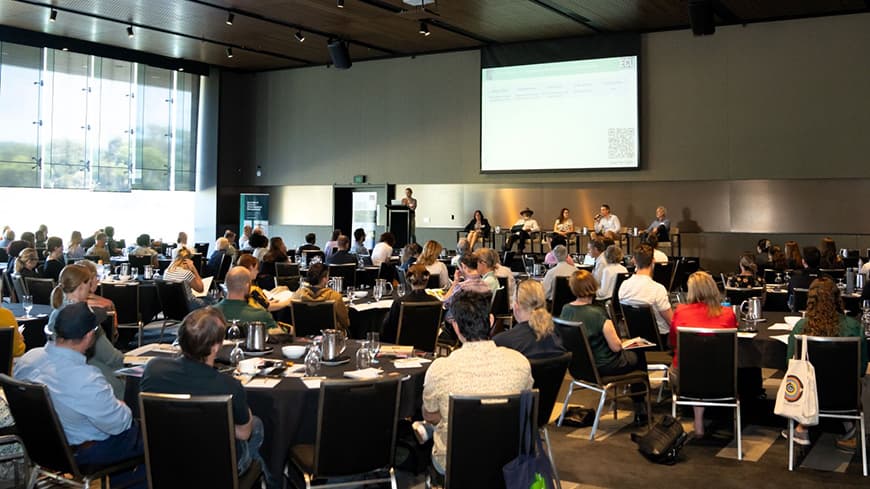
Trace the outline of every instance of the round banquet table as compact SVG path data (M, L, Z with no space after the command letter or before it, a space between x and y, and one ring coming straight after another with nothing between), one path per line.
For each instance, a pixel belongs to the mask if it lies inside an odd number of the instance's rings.
M52 309L49 305L34 304L29 318L24 318L25 312L23 306L19 303L11 303L2 305L11 311L14 315L22 331L27 350L45 345L46 339L44 328L47 323Z
M319 400L319 389L308 389L300 378L285 377L273 388L246 388L248 404L252 412L263 421L265 436L260 452L273 476L280 477L292 445L302 443L314 443L317 423L317 408ZM390 359L380 359L379 363L372 366L383 369L385 375L403 375L404 379L401 386L399 417L409 417L420 412L422 405L423 380L428 363L420 368L396 369ZM355 354L361 343L355 340L348 340L345 355L351 359L349 363L338 366L322 366L319 375L331 379L343 378L344 372L356 369ZM129 406L138 406L139 378L127 376L125 400ZM281 359L281 345L270 344L274 351L262 358ZM218 356L218 361L229 358L230 347L223 347ZM353 408L349 406L347 416L354 416ZM304 362L300 358L296 363Z

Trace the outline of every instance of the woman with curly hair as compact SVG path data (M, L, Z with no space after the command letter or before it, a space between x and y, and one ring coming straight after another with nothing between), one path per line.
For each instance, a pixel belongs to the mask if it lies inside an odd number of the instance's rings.
M808 290L806 316L797 322L789 336L787 352L787 358L793 358L795 350L795 335L802 334L811 336L834 337L859 337L861 344L861 365L860 370L862 377L866 371L868 363L868 349L862 326L854 319L845 315L840 290L829 276L822 276L812 282ZM849 450L856 450L856 431L854 423L849 423L846 427L846 434L836 441L838 448ZM810 441L806 425L798 425L795 431L794 438L795 443L802 445L809 445ZM782 436L787 437L789 433L785 429Z

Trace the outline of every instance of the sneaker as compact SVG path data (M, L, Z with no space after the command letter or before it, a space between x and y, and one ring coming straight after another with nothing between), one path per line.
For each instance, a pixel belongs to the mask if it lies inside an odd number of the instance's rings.
M841 440L845 440L854 439L857 431L858 426L857 423L851 423L851 428L846 431L842 436L838 437L838 441Z
M795 430L794 432L793 439L795 443L804 446L808 446L811 444L808 431L803 431L803 432ZM789 433L788 429L784 429L781 433L782 437L788 440Z
M412 423L412 429L415 436L419 444L425 444L430 438L429 432L426 428L425 423L420 421L416 421Z
M841 450L844 451L852 452L856 451L857 445L857 436L853 436L852 438L846 439L840 439L836 440L836 447Z

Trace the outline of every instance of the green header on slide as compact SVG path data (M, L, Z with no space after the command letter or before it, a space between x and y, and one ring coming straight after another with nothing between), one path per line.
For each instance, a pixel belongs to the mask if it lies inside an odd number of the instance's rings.
M528 78L611 72L636 68L636 56L609 58L528 65L504 67L485 69L483 73L484 79L488 81L498 81Z

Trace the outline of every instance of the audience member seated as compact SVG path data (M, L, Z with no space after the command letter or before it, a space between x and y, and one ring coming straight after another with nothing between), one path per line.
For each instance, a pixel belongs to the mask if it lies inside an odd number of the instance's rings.
M250 246L249 240L252 235L252 227L247 224L243 226L243 231L242 235L239 239L239 250L253 250Z
M179 232L176 242L176 246L172 250L171 255L171 259L175 259L180 249L187 248L191 254L195 253L195 249L189 246L188 245L188 237L187 233L183 232Z
M343 302L341 294L327 286L329 278L328 268L325 264L317 263L309 267L306 277L308 285L297 290L293 299L309 302L313 302L334 301L334 305L335 317L337 325L340 329L347 330L349 326L349 316L347 307Z
M103 233L103 229L99 229L93 233L83 240L82 246L86 251L96 243L96 236L101 233Z
M42 276L45 278L50 278L57 282L59 277L60 272L66 264L64 259L63 248L63 244L61 238L57 237L50 237L46 242L46 261L43 267Z
M205 291L203 281L192 260L190 252L186 249L182 249L178 254L176 258L169 266L166 270L163 277L165 281L169 281L180 282L186 284L184 288L188 297L189 306L192 310L203 306L207 303L201 298L195 297L191 291L195 291L202 294Z
M308 233L305 237L305 243L298 247L297 255L301 256L303 251L319 251L320 249L316 244L316 237L315 233Z
M252 251L253 256L255 256L258 260L262 260L267 252L267 248L269 245L269 240L266 236L261 233L252 233L248 243Z
M565 237L559 234L553 234L548 238L550 250L545 256L544 260L544 264L548 266L556 265L558 261L554 253L555 248L560 245L565 246L567 250L568 245ZM570 265L575 265L575 264L569 253L565 261Z
M710 328L737 328L737 320L731 308L721 306L720 293L714 280L709 274L703 271L699 271L692 274L688 279L687 284L688 288L687 303L678 305L674 313L669 337L670 345L674 352L674 358L669 376L673 385L678 385L679 379L677 352L677 328L681 326L687 327ZM703 419L704 411L704 406L694 406L694 437L703 438L705 434Z
M404 271L408 270L410 266L416 263L420 254L422 253L422 247L417 243L408 243L403 249L400 258L401 264L399 268Z
M388 264L393 252L393 247L395 243L395 237L391 232L386 232L380 235L380 240L373 249L371 255L372 264L375 266L379 266L386 261Z
M787 262L787 269L793 270L795 269L799 269L803 267L803 261L799 246L797 242L793 241L787 241L785 244L785 251Z
M618 292L619 302L631 305L649 305L653 311L663 343L667 345L668 335L673 314L667 292L664 286L652 280L653 265L653 250L648 244L642 244L635 249L634 258L636 269L635 274L623 282Z
M459 264L462 257L466 254L470 252L471 248L469 242L466 238L461 238L457 241L456 250L456 254L451 259L451 266L457 267Z
M36 269L38 265L39 261L37 253L34 248L26 248L20 252L16 261L15 262L15 273L21 276L22 282L26 277L39 278L40 274Z
M229 239L221 237L216 240L214 248L211 253L207 263L205 272L207 276L216 276L219 272L224 256L228 255L229 245Z
M147 234L142 234L137 237L136 242L137 246L130 252L130 255L140 257L151 257L151 264L154 268L158 266L158 253L151 246L151 237Z
M35 238L34 248L44 248L48 237L48 230L46 224L41 224L38 228L34 234Z
M106 247L110 254L110 256L118 256L122 254L122 247L120 243L114 239L115 230L113 226L106 226L104 231L107 237L106 242ZM149 239L149 245L150 243L150 237Z
M424 381L422 414L425 421L434 427L432 459L433 467L438 474L445 474L450 395L476 395L517 393L532 387L533 381L528 360L519 352L498 346L488 338L490 324L488 320L489 296L468 291L460 295L450 306L448 323L464 346L448 356L435 359L427 370Z
M793 291L795 288L808 289L813 280L819 277L819 266L821 259L820 251L814 246L803 247L803 253L802 268L792 272L788 287L788 293L790 304L793 299Z
M587 335L594 360L601 375L609 376L623 374L636 370L647 371L645 355L632 351L624 350L620 339L612 322L601 307L592 304L599 286L593 275L585 270L578 270L571 277L569 285L576 299L563 307L560 318L567 321L582 322ZM646 423L648 415L642 394L632 395L635 412L635 424L639 426ZM645 389L643 384L631 384L632 392L638 393ZM651 264L652 254L648 249L645 259Z
M842 258L839 254L834 239L827 237L822 239L820 248L821 258L819 266L820 269L841 269L846 267Z
M269 299L263 290L257 285L253 279L257 277L258 272L260 268L258 260L250 254L244 254L239 257L237 265L246 268L252 278L249 290L248 297L248 303L252 306L259 306L271 312L277 312L289 306L293 297L288 297L283 300Z
M326 260L336 251L338 237L343 234L340 229L335 229L332 234L330 240L327 241L323 248Z
M246 391L238 380L215 369L215 359L221 348L227 329L225 318L217 308L208 307L190 313L184 320L178 330L178 341L182 355L176 358L158 357L147 363L140 384L141 392L147 392L203 396L228 394L232 396L232 413L235 430L237 467L240 475L250 468L253 459L259 462L268 487L277 487L259 453L264 437L263 421L252 414L246 399ZM248 273L241 269L242 274Z
M587 248L588 252L584 261L585 265L591 264L594 265L592 273L598 283L601 283L601 274L603 269L607 263L603 254L607 247L608 246L604 240L600 238L594 238L589 241Z
M238 249L236 243L237 234L228 228L224 233L223 237L227 239L228 243L227 253L233 258L234 263L237 258L238 254Z
M11 274L15 272L15 264L20 254L24 250L32 247L27 241L21 240L16 240L9 244L7 251L9 256L9 260L7 266L6 273L11 276Z
M103 264L110 264L110 252L106 246L107 240L107 235L102 232L95 235L95 243L87 249L86 254L88 256L97 256Z
M491 226L480 210L475 210L471 221L465 226L464 231L467 233L466 238L469 249L473 250L475 245L480 238L485 238L489 236L491 231Z
M576 271L576 267L567 262L568 255L567 248L563 245L559 245L554 248L553 252L558 262L556 266L546 272L543 281L543 287L546 299L552 301L554 296L557 277L570 277Z
M497 250L490 248L481 248L476 252L478 257L479 263L484 262L484 266L492 271L497 280L503 277L507 283L507 293L509 298L514 297L516 285L516 280L510 268L502 265ZM486 280L485 273L481 275ZM484 268L478 268L485 271Z
M494 265L486 248L482 248L474 253L477 259L477 270L482 279L494 293L500 286L499 281L494 272Z
M573 221L570 217L570 211L566 208L562 208L559 215L555 221L553 231L556 234L566 238L575 232Z
M645 239L645 242L650 245L653 250L654 254L654 263L667 264L669 260L666 254L661 251L657 249L658 242L658 238L652 234L648 234Z
M779 245L773 245L771 248L771 261L768 265L768 269L771 269L776 271L781 272L785 271L788 267L788 261L785 254L782 249Z
M732 275L728 277L726 285L730 288L753 288L764 287L764 279L757 274L756 260L752 255L747 253L741 256L738 265L739 265L740 273L736 275Z
M670 241L670 221L667 215L667 209L663 206L656 207L656 217L650 224L646 230L647 234L656 236L659 242Z
M518 244L517 249L519 253L523 253L525 249L526 241L530 239L532 233L540 231L540 227L537 221L532 218L534 212L527 207L520 212L520 218L513 225L510 230L511 233L505 241L504 247L504 251L509 251L512 247L515 240Z
M35 234L32 232L23 232L21 235L20 240L24 241L28 243L28 247L33 248L37 247L36 246L35 241Z
M427 269L423 265L415 264L409 267L405 275L406 279L412 289L403 296L393 301L390 309L384 320L381 335L381 340L390 343L394 343L397 338L399 316L402 302L415 303L425 302L440 303L438 299L426 293L425 290L430 275ZM412 324L406 324L405 327L412 327L417 326Z
M85 254L85 250L82 245L82 236L80 231L72 231L70 241L67 248L67 260L79 260L84 258Z
M352 254L359 255L368 255L369 253L365 245L366 234L363 228L358 228L353 232L354 241L350 251Z
M12 353L14 357L19 357L25 353L26 347L24 339L18 328L18 323L12 311L3 307L1 302L0 305L0 328L13 328L13 346Z
M431 276L435 276L439 277L439 287L445 288L450 285L449 273L446 265L438 260L443 248L437 241L429 240L425 244L417 262L425 266L429 272Z
M860 337L861 353L860 376L864 376L866 372L868 363L868 350L867 343L861 324L853 318L844 315L844 308L840 291L835 283L830 277L822 276L812 282L809 287L806 313L804 318L800 319L789 334L787 353L787 359L793 358L795 351L795 335L804 335L828 337ZM851 422L844 422L845 434L836 441L837 448L849 451L855 451L857 444L857 436L863 436L856 428L856 424ZM805 425L798 425L794 433L794 442L806 446L810 445L808 429ZM788 430L783 430L782 435L787 438Z
M485 295L491 297L495 289L483 281L478 271L478 260L476 254L471 253L464 255L454 275L454 280L451 287L445 295L443 299L445 308L449 309L451 303L462 293L473 292Z
M86 353L94 344L101 330L98 318L83 301L64 306L54 317L55 340L25 353L14 365L14 378L45 385L50 393L53 406L78 464L96 466L107 465L143 455L143 444L138 423L133 417L129 407L113 395L113 390L104 373L92 365L86 364ZM138 482L134 487L146 487L144 465L140 465L133 473L111 477L111 487L121 487L124 479Z
M617 277L620 274L628 273L628 270L622 265L623 255L622 247L615 245L610 245L603 253L606 263L601 272L601 284L596 294L597 301L606 301L612 299Z
M96 300L91 300L92 290L95 290L97 281L86 266L69 265L62 270L58 284L52 292L51 305L53 309L48 320L47 329L52 332L56 330L55 325L59 312L64 306L74 303L86 303L97 316L101 322L106 318L109 312L114 311L114 305L107 299L100 297ZM113 338L107 338L102 327L95 334L94 345L88 356L87 363L96 367L101 371L112 388L116 397L123 400L125 382L113 373L123 367L123 354L112 345ZM116 325L112 335L118 334Z
M351 264L355 265L357 262L357 257L349 253L350 239L344 235L340 235L337 240L337 249L325 262L329 265L346 265Z
M89 278L89 292L87 299L88 304L94 309L101 309L110 314L116 311L114 303L110 300L95 293L100 286L100 279L96 264L88 260L83 260L74 264L87 270ZM118 329L117 314L112 314L113 322L113 331L110 339L113 343L118 337ZM57 284L61 284L60 279Z
M546 302L542 285L534 280L525 280L518 285L516 297L513 306L513 313L518 323L508 330L499 334L493 338L496 345L513 349L518 351L528 358L541 358L559 355L566 352L561 340L555 332L552 317L546 308Z
M260 321L266 324L268 328L276 327L276 322L270 313L262 307L249 305L247 298L251 285L251 275L248 269L243 266L235 266L227 273L225 283L227 290L227 297L219 302L216 306L228 321L237 320L244 322Z
M0 238L0 248L6 249L15 239L15 232L10 228L5 231L1 240Z

